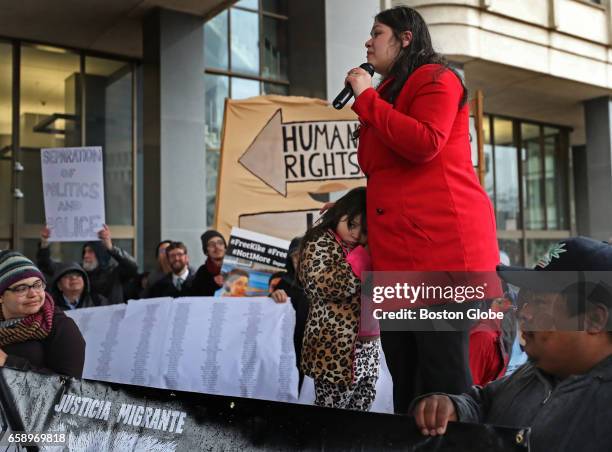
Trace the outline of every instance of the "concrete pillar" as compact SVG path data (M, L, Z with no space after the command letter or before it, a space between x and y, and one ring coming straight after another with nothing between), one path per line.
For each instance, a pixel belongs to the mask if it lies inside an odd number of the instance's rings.
M288 11L289 19L288 23L289 65L290 95L326 99L327 95L326 85L327 81L326 74L326 49L325 20L325 0L316 0L302 1L298 0L288 2Z
M588 196L588 207L589 235L597 239L608 240L612 235L612 99L608 97L601 97L584 102L586 133L586 180Z
M588 173L587 170L587 154L585 145L573 146L571 150L572 154L574 194L576 225L576 234L581 235L590 236L589 215Z
M332 101L343 87L347 71L352 68L366 62L366 54L365 43L369 38L375 15L380 12L381 0L362 0L358 2L351 0L325 0L326 50L327 85L327 99Z
M204 127L205 123L204 50L203 18L168 10L157 9L145 18L143 26L143 192L143 225L145 266L152 264L155 245L162 239L180 240L186 244L193 265L199 265L203 260L199 238L206 226L206 187Z

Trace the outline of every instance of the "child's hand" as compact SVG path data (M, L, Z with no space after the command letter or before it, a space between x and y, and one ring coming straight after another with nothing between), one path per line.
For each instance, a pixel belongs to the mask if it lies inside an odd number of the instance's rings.
M283 303L287 302L288 298L288 296L284 290L282 289L278 289L276 290L270 294L270 298L271 298L277 303Z

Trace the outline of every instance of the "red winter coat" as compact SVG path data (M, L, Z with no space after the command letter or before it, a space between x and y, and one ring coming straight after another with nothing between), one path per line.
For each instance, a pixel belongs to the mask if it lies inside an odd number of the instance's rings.
M456 74L437 65L428 64L417 69L407 80L393 106L381 98L377 90L370 88L360 94L352 107L362 121L358 151L359 164L367 177L367 216L368 238L374 271L494 271L499 260L494 213L490 200L480 185L472 165L469 138L469 114L467 104L459 109L463 88ZM378 90L386 88L384 83Z
M469 364L474 384L484 386L490 382L502 377L505 373L509 362L510 356L504 345L502 338L502 328L500 320L481 320L470 330L469 343Z

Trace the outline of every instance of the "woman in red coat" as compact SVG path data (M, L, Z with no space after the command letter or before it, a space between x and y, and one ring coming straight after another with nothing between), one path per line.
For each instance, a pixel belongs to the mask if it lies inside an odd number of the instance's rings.
M372 263L375 271L494 271L499 260L494 213L490 200L478 181L471 161L467 91L461 79L444 58L433 50L430 34L422 17L413 8L397 7L381 12L376 16L370 39L366 42L367 60L383 78L377 89L373 89L370 75L361 68L350 69L346 81L352 86L356 99L352 107L360 119L358 158L360 166L367 177L367 216ZM394 382L395 408L397 412L406 412L411 399L420 393L435 391L458 393L468 389L471 384L468 355L468 332L383 332L383 347Z

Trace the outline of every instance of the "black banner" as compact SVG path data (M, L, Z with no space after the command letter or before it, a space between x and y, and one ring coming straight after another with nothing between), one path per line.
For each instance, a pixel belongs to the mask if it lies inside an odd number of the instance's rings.
M411 417L358 412L259 400L176 392L124 385L116 385L0 368L0 393L4 428L27 433L65 433L67 451L105 451L109 450L186 451L209 450L237 451L266 450L284 451L345 450L377 451L388 450L419 451L527 451L527 434L517 429L473 424L451 423L445 435L433 438L423 437L418 431ZM4 447L8 435L3 434Z

